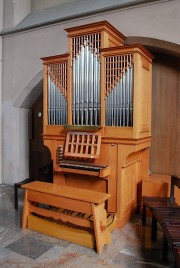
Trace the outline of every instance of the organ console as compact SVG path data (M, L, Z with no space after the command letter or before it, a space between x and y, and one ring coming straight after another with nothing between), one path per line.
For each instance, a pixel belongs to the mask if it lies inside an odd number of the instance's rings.
M151 141L151 112L152 62L153 56L141 45L125 45L125 36L114 27L106 21L94 23L66 29L68 36L68 53L61 55L46 57L42 58L44 69L44 99L43 134L44 144L49 148L53 160L54 184L64 185L74 187L74 191L85 189L111 194L106 203L107 214L112 216L111 224L116 227L122 227L141 204L141 181L148 176L149 152Z

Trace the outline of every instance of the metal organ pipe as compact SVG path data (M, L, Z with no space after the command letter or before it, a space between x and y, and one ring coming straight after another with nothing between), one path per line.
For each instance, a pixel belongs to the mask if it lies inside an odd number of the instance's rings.
M47 104L48 108L48 123L50 126L51 122L51 94L50 96L51 92L51 90L50 83L51 85L50 77L48 74L48 106Z
M113 56L107 57L105 61L106 69L106 87L107 92L105 104L106 106L106 120L105 122L107 126L112 126L131 127L133 124L133 71L132 54L127 54L125 55Z
M48 66L48 124L51 125L62 125L67 124L67 102L65 94L66 83L64 82L66 79L66 65L67 64L64 63L60 64L52 64Z
M84 36L72 38L72 121L73 125L89 125L91 126L100 124L100 93L101 89L100 84L100 54L99 50L100 44L100 34L92 34ZM105 111L105 122L106 126L110 126L131 127L133 124L133 56L130 54L123 54L121 55L105 56L105 82L106 86ZM67 124L67 101L66 97L67 85L67 62L60 62L62 63L48 64L48 124L53 125L63 125Z
M79 37L74 38L73 45L77 48L72 50L76 53L73 58L72 62L73 84L73 107L72 105L73 123L75 125L99 125L100 103L100 62L98 54L98 48L95 47L99 45L99 34L94 35L90 35ZM77 41L78 45L76 46L74 45Z
M89 76L88 81L89 79L89 89L88 87L89 93L89 97L90 95L89 102L89 109L90 113L89 120L89 125L92 125L93 111L93 90L92 92L93 84L93 56L90 49L89 49L90 65L90 69Z

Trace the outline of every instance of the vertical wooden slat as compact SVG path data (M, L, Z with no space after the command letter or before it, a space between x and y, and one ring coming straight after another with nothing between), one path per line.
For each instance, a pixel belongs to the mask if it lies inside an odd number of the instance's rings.
M175 144L176 142L175 153L176 157L175 164L175 170L174 174L176 174L180 176L180 164L179 166L180 160L180 89L180 60L178 60L177 65L177 101L176 106L177 104L176 117L176 139Z

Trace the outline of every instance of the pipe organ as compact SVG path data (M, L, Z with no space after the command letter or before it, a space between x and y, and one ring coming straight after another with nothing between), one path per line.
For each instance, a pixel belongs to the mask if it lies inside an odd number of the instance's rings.
M148 176L149 152L151 141L151 95L152 55L141 45L125 45L125 36L114 27L106 21L94 23L66 29L68 36L68 53L61 55L46 57L42 58L44 69L44 97L43 134L44 144L50 149L53 161L54 179L54 184L73 186L77 192L79 188L107 193L111 195L106 204L107 213L111 216L113 226L122 227L141 204L141 181Z

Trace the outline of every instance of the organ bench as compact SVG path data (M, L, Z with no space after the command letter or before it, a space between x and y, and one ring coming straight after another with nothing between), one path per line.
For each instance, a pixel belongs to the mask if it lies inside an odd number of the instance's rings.
M35 181L21 186L25 189L24 206L22 224L23 229L27 227L30 229L41 232L46 228L46 234L71 241L72 242L91 247L96 246L97 252L101 253L103 246L111 243L110 233L107 227L107 214L105 208L105 202L109 199L110 195L105 193L82 189L75 190L74 188L63 185L50 184L48 183ZM86 231L82 232L81 236L78 235L78 229L81 225ZM53 222L53 227L51 230L51 222L48 226L47 217ZM54 228L54 222L57 221L56 228ZM43 223L43 216L47 220ZM73 233L73 227L75 230L75 225L77 230ZM80 218L74 215L78 213ZM93 235L87 235L88 232ZM37 217L39 221L36 221Z

